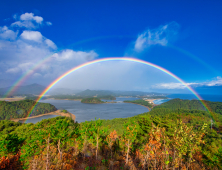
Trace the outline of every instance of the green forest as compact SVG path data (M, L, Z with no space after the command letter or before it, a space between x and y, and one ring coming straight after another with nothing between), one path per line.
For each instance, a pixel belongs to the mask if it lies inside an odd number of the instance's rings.
M131 103L138 104L149 107L150 108L154 107L153 106L152 104L147 101L146 101L142 99L138 99L138 100L131 101L129 100L130 101L127 100L123 102L127 103Z
M37 170L44 169L94 170L105 169L117 170L122 169L198 169L210 169L217 170L222 169L222 115L218 112L208 112L202 109L197 109L198 102L187 109L184 108L170 107L170 101L153 108L150 112L127 118L118 118L110 120L104 120L96 119L93 121L88 121L81 123L75 123L72 119L65 117L59 117L43 120L35 124L29 123L27 124L17 123L7 120L0 121L0 168L5 169L33 169ZM217 108L221 103L212 104ZM187 103L185 99L179 103Z
M100 101L102 100L96 97L91 97L93 98L85 98L81 100L81 103L86 103L95 104L106 103L102 101Z
M31 107L35 105L36 102L32 100L23 100L19 101L10 102L4 101L0 101L0 120L10 119L23 118L28 116L28 112L30 111ZM37 104L33 111L32 110L31 116L33 116L47 113L58 110L54 106L48 103L37 103Z
M177 99L173 99L160 105L155 107L155 109L160 108L168 108L172 110L182 109L195 110L205 110L206 112L206 108L203 105L199 100L187 100ZM206 105L206 106L210 108L210 111L218 113L222 115L222 102L215 102L207 101L203 101Z

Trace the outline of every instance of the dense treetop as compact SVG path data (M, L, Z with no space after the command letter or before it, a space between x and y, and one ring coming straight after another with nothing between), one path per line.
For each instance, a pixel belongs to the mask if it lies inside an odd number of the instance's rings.
M95 104L104 103L106 103L102 101L98 98L95 97L91 98L85 98L81 100L81 103L90 103Z
M160 105L155 107L154 109L161 108L167 108L173 110L181 109L196 110L206 110L206 109L203 105L199 100L188 100L176 99L172 99ZM210 111L215 112L221 114L222 114L222 102L216 102L206 101L202 101L207 104L206 105L208 108L209 106Z
M0 101L0 120L16 118L23 118L28 116L28 112L30 111L31 107L35 105L36 102L32 100L23 100L19 101L10 102L4 101ZM48 103L38 103L31 114L31 116L43 114L58 110L56 108L56 107Z

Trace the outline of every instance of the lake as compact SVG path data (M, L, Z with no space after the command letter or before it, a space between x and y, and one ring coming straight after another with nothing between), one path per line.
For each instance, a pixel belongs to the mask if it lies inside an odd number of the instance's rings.
M42 100L39 102L48 103L49 103L53 105L58 109L65 109L76 116L76 120L77 122L81 122L93 120L94 120L96 116L97 119L105 119L124 118L131 117L149 111L146 107L139 105L128 103L123 103L124 100L135 100L139 98L127 98L117 97L115 101L118 103L114 103L94 104L89 104L81 103L80 101L66 100L55 100L51 99L47 100ZM47 116L43 116L31 119L26 120L26 123L35 123L44 119L55 117L57 116L55 115L45 115ZM103 100L106 101L111 101L109 100Z

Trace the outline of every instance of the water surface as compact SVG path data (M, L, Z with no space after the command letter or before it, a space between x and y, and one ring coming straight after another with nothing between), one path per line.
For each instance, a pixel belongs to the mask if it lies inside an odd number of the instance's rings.
M65 109L76 116L76 120L77 122L81 122L93 120L96 118L104 119L125 118L134 116L149 111L146 107L139 105L128 103L123 103L124 100L135 100L139 98L124 98L120 97L122 98L117 98L115 101L118 103L114 103L94 104L89 104L81 103L80 101L66 100L55 100L51 99L47 100L42 100L39 102L49 103L53 105L58 109ZM26 122L30 122L35 123L45 118L52 118L43 116L27 120ZM55 116L53 115L46 115L49 116ZM111 101L109 100L104 100L107 101Z

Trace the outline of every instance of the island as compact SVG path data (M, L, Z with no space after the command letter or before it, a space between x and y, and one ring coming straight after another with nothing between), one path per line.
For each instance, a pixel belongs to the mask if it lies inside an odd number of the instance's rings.
M81 100L81 103L86 103L95 104L106 103L102 101L100 101L102 100L96 97L91 97L93 98L85 98Z

